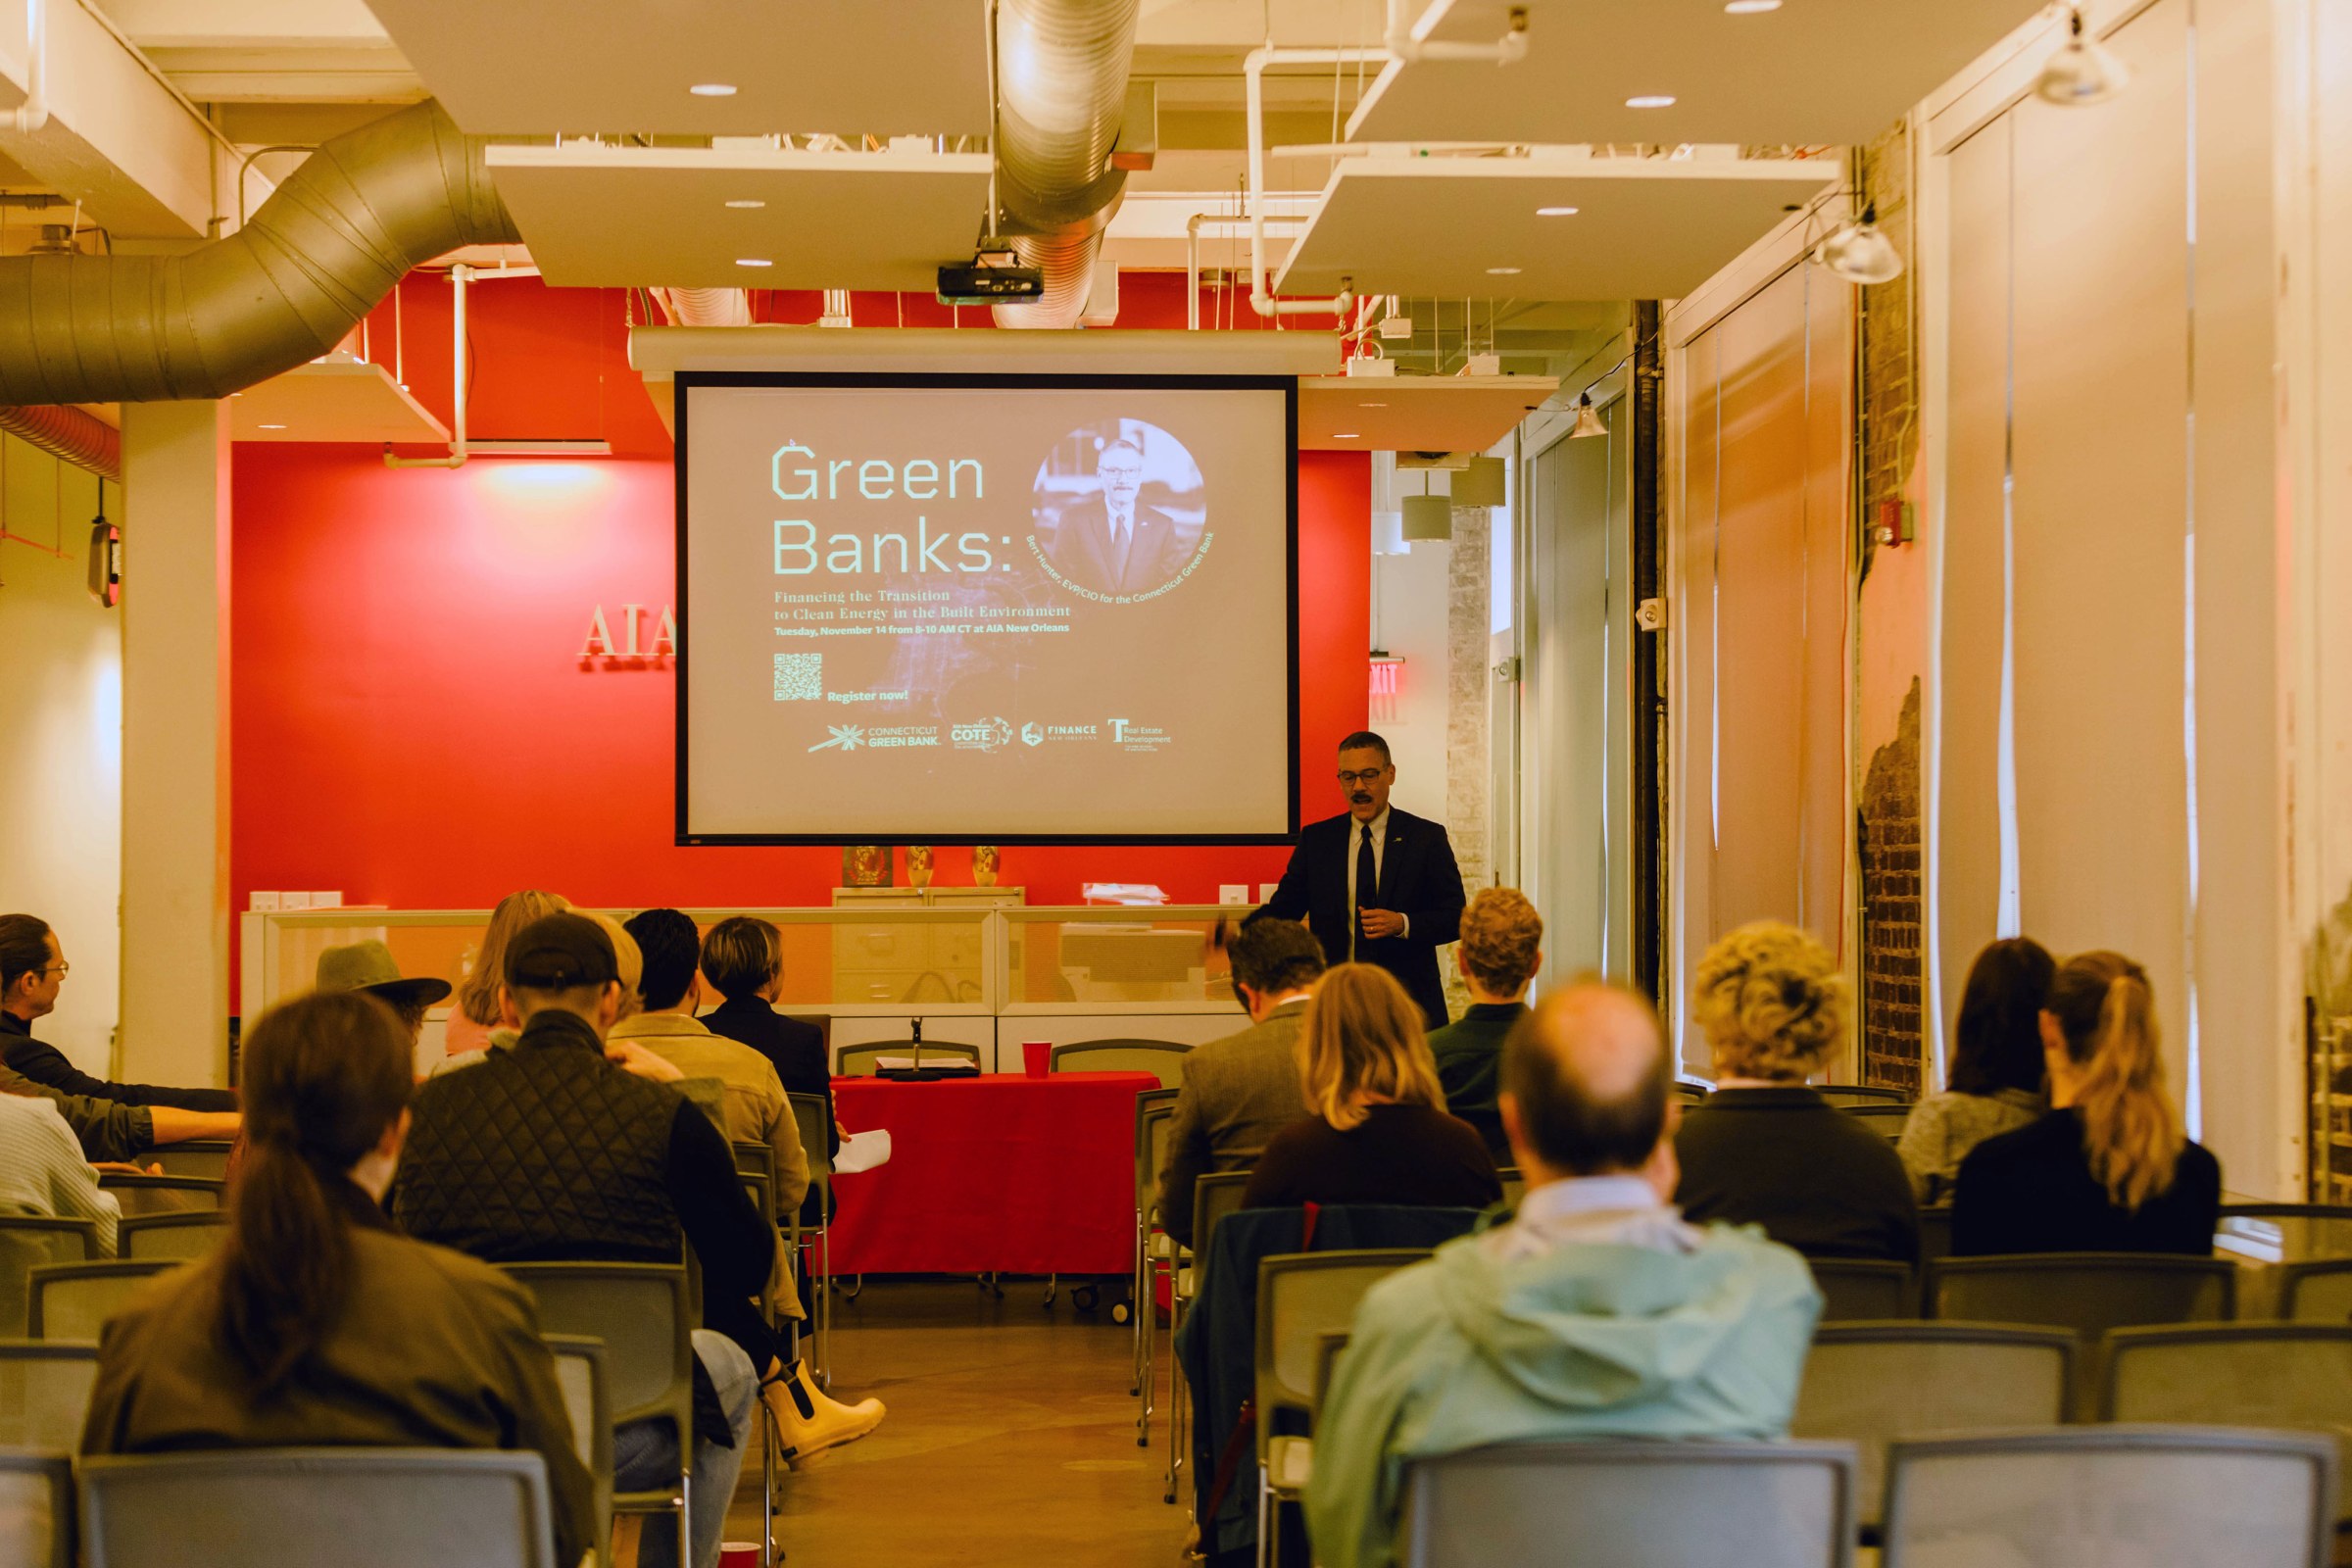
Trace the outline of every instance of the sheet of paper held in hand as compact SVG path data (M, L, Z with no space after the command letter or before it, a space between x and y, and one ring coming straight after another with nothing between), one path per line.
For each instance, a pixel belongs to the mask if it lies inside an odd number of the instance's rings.
M892 1154L892 1135L888 1129L875 1129L869 1131L846 1134L832 1162L835 1175L866 1171L888 1163Z

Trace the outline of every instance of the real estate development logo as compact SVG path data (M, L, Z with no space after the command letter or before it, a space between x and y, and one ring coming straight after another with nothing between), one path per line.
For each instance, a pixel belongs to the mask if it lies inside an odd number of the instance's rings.
M857 725L829 725L831 738L808 748L810 753L831 749L854 751L860 748L865 742L864 727Z

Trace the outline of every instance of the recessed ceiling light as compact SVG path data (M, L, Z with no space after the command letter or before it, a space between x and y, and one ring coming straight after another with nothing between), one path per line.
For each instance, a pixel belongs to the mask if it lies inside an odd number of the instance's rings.
M1768 13L1780 9L1784 0L1728 0L1723 9L1729 15L1748 15Z
M1490 275L1515 275L1520 273L1522 270L1516 267L1493 267L1486 270Z
M764 200L759 199L736 199L725 201L724 206L729 209L742 210L753 210L763 209L766 204Z
M690 93L699 96L714 98L732 97L738 90L734 84L712 82L696 84L689 88Z
M1359 433L1354 432L1338 432L1334 434L1333 439L1346 440L1360 439Z
M287 428L287 425L283 423L262 423L259 427L266 430L281 430Z
M1626 100L1626 107L1639 110L1672 107L1678 100L1672 95L1639 95Z
M735 261L737 266L747 268L767 268L773 266L772 261L768 259L747 258L740 258Z
M1573 206L1550 206L1537 209L1537 216L1545 217L1577 216L1579 209Z
M1358 407L1367 409L1384 408L1389 405L1384 402L1361 402Z

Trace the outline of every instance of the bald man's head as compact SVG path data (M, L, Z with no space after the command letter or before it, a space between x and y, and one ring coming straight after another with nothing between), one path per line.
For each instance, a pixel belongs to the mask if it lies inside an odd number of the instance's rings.
M1550 994L1513 1029L1505 1045L1502 1065L1503 1090L1515 1102L1517 1129L1531 1152L1555 1171L1580 1176L1638 1170L1649 1159L1665 1132L1670 1070L1656 1015L1645 1000L1631 992L1596 983L1581 983Z

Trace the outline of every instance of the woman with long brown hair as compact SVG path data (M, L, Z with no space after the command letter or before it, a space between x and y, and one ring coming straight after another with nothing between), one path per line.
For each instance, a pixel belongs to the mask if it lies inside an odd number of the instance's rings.
M142 1453L206 1448L353 1446L537 1451L546 1461L560 1563L574 1564L594 1544L592 1482L577 1458L567 1416L528 1292L490 1264L398 1234L380 1209L410 1125L411 1062L407 1036L392 1010L373 997L348 992L307 994L268 1010L247 1033L243 1054L246 1152L227 1199L228 1231L210 1257L162 1276L106 1327L81 1445L84 1453Z
M1965 1254L2063 1251L2136 1251L2209 1255L2218 1218L2222 1172L2213 1155L2188 1138L2166 1083L2152 989L2142 966L2113 952L2090 952L2059 966L2039 1020L2052 1110L2034 1123L1980 1144L1961 1164L1954 1192L1953 1250Z
M1482 1207L1501 1199L1500 1185L1485 1142L1471 1125L1448 1114L1419 1007L1391 974L1370 964L1348 963L1329 970L1316 987L1298 1035L1301 1081L1308 1115L1273 1134L1254 1167L1243 1203L1250 1208L1301 1204L1384 1204Z
M569 901L560 895L527 888L506 896L496 906L470 967L459 984L445 1027L445 1051L451 1056L488 1048L501 1026L498 993L507 949L515 934L544 915L572 908Z

